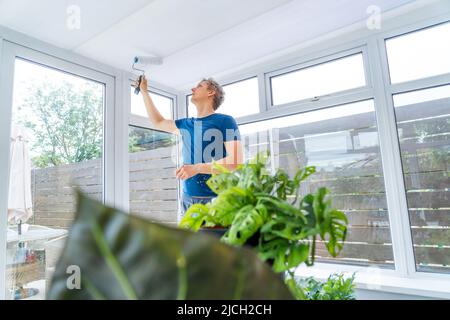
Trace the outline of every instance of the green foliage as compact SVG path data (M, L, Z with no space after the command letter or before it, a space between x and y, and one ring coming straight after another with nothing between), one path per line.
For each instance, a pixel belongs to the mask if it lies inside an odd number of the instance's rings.
M155 149L159 148L172 146L176 143L176 139L174 135L167 133L145 128L130 126L129 135L129 152L131 153L138 152Z
M292 281L289 285L292 291L298 299L315 300L355 300L355 283L354 285L355 273L350 278L345 279L343 274L331 274L325 282L318 281L311 277L297 281L298 282Z
M29 93L22 104L17 109L17 118L19 123L30 129L33 133L31 150L34 155L32 159L35 166L40 167L55 166L65 164L80 162L87 160L99 158L102 153L102 135L103 93L98 84L88 83L76 86L67 82L56 85L50 82L41 82L38 84L34 84L27 89Z
M225 243L238 246L245 244L248 239L259 232L259 241L258 250L260 258L273 263L273 271L278 272L288 271L303 263L310 265L314 263L316 239L321 239L332 256L337 256L342 249L343 241L345 241L348 221L344 213L332 208L331 201L327 196L328 192L327 188L319 188L316 193L307 195L299 200L299 188L301 183L316 171L314 167L308 167L298 170L292 179L280 168L273 175L266 169L268 154L259 154L255 159L241 166L232 172L218 165L214 166L219 173L212 176L207 183L212 190L217 193L217 197L209 204L197 204L190 207L180 223L181 227L197 231L203 226L216 226L229 227L222 239Z
M252 250L227 246L214 237L203 234L195 234L176 228L171 228L136 217L105 206L98 202L78 193L77 214L56 267L47 296L48 299L216 299L220 300L239 299L294 299L281 278L272 272L268 266L260 260ZM68 272L68 266L78 266L80 273ZM75 289L69 286L77 284L78 275L81 288Z

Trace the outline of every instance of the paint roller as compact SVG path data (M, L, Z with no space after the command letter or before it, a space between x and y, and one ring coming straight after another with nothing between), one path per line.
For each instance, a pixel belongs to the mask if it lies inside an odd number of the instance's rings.
M135 56L133 60L133 62L132 69L138 71L142 72L142 75L139 76L137 83L137 85L134 92L136 95L140 93L140 86L142 79L145 74L145 70L141 69L135 67L135 65L139 65L143 67L149 65L162 65L163 63L163 59L159 57L151 56Z

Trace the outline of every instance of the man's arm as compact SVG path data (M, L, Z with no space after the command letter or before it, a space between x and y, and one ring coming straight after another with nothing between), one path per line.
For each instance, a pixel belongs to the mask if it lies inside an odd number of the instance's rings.
M175 121L170 119L165 119L160 113L155 106L148 92L147 79L143 76L140 86L140 91L142 94L147 112L149 118L155 129L167 132L176 134L180 134L179 130L176 126Z
M243 163L243 151L241 141L237 140L238 141L229 141L224 143L228 156L221 159L214 162L219 164L232 171L236 169L238 165ZM213 163L198 163L193 165L184 165L176 170L176 177L180 179L187 179L197 174L211 174L216 173L213 168Z

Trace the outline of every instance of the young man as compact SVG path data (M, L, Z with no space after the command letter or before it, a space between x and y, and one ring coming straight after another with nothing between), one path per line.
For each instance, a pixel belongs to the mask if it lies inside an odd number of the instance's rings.
M191 101L197 108L197 118L187 118L172 120L163 118L155 106L147 90L147 79L143 77L140 88L150 120L156 129L163 131L181 135L183 144L182 153L183 165L177 169L175 173L176 177L183 180L182 209L182 215L193 203L208 203L217 195L207 186L206 182L213 172L213 161L231 170L235 169L243 160L243 154L238 127L235 120L230 116L215 112L224 101L224 92L221 86L211 78L202 80L192 91Z

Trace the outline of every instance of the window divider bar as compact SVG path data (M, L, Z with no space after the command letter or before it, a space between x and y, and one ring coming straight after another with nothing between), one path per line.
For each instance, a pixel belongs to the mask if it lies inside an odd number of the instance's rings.
M268 109L270 98L270 91L271 91L270 87L271 86L266 83L265 74L260 72L257 76L258 81L258 85L259 105L259 113L263 113L267 111Z
M0 118L0 145L9 145L10 141L10 136L12 111L14 74L14 53L12 49L4 39L0 37L0 70L3 70L0 74L0 111L2 115ZM7 220L8 192L9 186L7 182L0 185L0 210L5 213L0 216L0 300L6 300L6 271L7 255L6 251L7 245ZM9 181L9 147L7 151L0 153L0 175L1 181Z
M450 74L442 74L444 75L439 75L411 81L400 83L395 84L391 84L388 89L388 94L394 94L423 89L441 86L450 84Z
M384 45L384 39L371 38L368 43L368 47L370 56L370 65L372 73L374 88L375 108L378 129L383 171L390 225L392 244L396 271L402 276L407 277L415 272L415 263L408 210L406 198L397 129L392 99L387 89L389 82L388 68Z
M321 109L331 107L342 105L355 102L371 99L373 98L373 88L359 88L361 89L353 90L345 94L328 97L324 97L317 101L304 100L278 107L273 107L264 113L256 114L240 117L236 119L239 125L245 124L278 118Z

